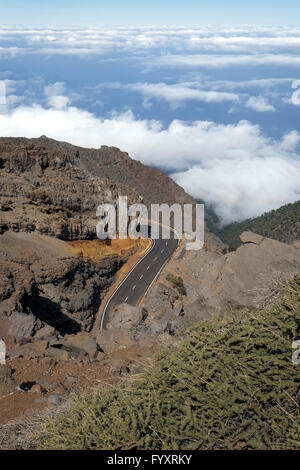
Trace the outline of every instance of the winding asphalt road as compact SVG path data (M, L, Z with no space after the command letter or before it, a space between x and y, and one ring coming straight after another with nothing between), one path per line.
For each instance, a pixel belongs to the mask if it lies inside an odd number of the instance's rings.
M108 300L103 310L100 326L101 329L105 329L107 324L109 321L109 316L115 306L125 303L136 306L144 295L151 284L161 271L172 255L177 248L179 241L177 238L172 238L168 240L161 239L153 240L153 244L150 250L135 266Z

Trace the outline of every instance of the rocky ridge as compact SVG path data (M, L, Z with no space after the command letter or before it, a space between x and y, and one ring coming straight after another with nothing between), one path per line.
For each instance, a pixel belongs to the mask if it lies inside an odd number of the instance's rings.
M140 202L141 197L134 189L122 184L111 181L103 173L99 176L95 175L81 164L78 152L72 155L61 150L51 149L43 139L34 143L21 139L2 139L0 141L0 169L1 173L0 192L0 207L1 211L0 230L3 233L9 229L14 231L37 232L64 240L73 240L94 238L97 221L96 214L96 208L101 202L116 203L119 195L126 194L131 203Z

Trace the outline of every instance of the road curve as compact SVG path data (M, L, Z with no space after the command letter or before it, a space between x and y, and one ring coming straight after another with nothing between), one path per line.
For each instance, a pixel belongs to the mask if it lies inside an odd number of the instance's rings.
M179 241L176 237L168 240L161 239L153 240L153 244L151 249L134 267L107 301L105 306L104 306L100 324L100 329L105 329L107 324L109 321L109 317L114 307L120 304L125 303L136 306L142 298L153 281L163 268L177 248Z

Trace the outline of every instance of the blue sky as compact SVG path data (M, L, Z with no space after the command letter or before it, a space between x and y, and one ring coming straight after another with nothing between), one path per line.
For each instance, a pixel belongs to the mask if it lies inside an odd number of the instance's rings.
M162 1L63 2L7 1L0 1L1 23L7 27L0 27L0 136L17 136L36 137L43 135L86 147L115 146L129 153L131 157L164 170L188 192L212 205L224 223L251 217L300 199L300 25L290 25L300 18L300 3L289 1L236 2ZM227 23L216 27L208 23Z
M56 26L120 25L135 25L164 24L191 25L203 23L218 24L274 24L289 25L300 24L300 4L298 0L254 0L250 1L232 0L132 0L84 0L54 0L50 1L26 0L1 0L0 5L1 23L6 26L27 25L43 27L51 25Z

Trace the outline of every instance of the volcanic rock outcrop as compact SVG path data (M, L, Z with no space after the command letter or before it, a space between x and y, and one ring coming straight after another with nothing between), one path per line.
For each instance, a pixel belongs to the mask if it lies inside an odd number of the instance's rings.
M0 190L0 208L1 212L0 229L2 233L7 230L32 232L36 231L42 234L53 236L65 240L86 239L95 237L95 228L97 223L96 208L101 202L116 203L119 194L127 194L130 203L140 202L141 196L132 188L109 180L103 172L100 176L95 175L83 165L77 153L73 154L57 149L53 149L47 145L47 140L40 139L34 143L21 139L0 139L0 169L1 173Z
M81 330L88 330L92 327L94 319L99 307L103 294L111 283L114 275L120 266L121 261L117 256L104 259L99 262L94 262L70 255L67 250L65 242L35 233L12 232L8 231L0 236L0 274L1 278L0 291L0 337L12 336L19 339L28 339L36 333L42 338L44 327L52 328L63 334L70 333L75 333Z

